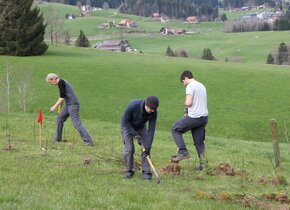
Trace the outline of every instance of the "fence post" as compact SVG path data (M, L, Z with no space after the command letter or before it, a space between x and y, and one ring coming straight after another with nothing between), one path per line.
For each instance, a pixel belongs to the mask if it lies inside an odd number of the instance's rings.
M275 161L275 166L276 168L280 167L280 155L279 144L277 134L277 126L276 119L271 119L270 122L271 122L272 138L273 146Z

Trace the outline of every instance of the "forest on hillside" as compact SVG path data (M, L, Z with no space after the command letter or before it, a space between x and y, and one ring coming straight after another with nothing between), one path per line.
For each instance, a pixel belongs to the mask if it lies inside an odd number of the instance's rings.
M232 8L246 6L250 6L261 5L265 3L268 3L272 5L272 6L275 5L275 2L280 2L282 1L272 0L178 0L177 2L182 4L185 3L193 4L197 6L200 6L207 3L213 7L219 6L225 9L228 8ZM85 5L85 4L97 7L102 7L102 6L105 2L108 3L110 8L117 8L119 7L127 1L125 0L41 0L43 1L52 2L56 2L65 4L76 5ZM172 1L173 0L150 0L152 1L147 1L153 4L157 4L162 7L162 3L166 2L168 3ZM147 0L139 0L137 1L142 3Z
M43 0L41 1L64 3L62 4L79 5L88 5L96 7L103 7L105 6L111 8L120 9L120 12L124 13L137 15L142 16L150 16L154 13L159 13L167 16L171 18L185 18L189 16L198 16L200 20L211 21L218 17L218 7L226 9L247 6L261 5L267 3L273 7L279 1L275 0Z

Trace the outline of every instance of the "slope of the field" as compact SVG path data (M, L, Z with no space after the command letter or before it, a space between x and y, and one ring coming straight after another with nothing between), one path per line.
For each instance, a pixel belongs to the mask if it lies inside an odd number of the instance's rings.
M120 53L70 47L50 47L46 55L35 57L14 57L4 56L0 57L2 78L5 74L6 63L20 73L28 69L32 70L34 79L31 85L33 99L30 105L30 110L36 111L40 106L44 110L48 110L58 97L58 89L50 86L44 80L47 73L54 72L71 82L75 88L81 102L81 115L86 118L119 123L123 111L130 100L137 98L145 98L149 95L155 95L159 97L160 101L158 129L169 131L172 124L183 115L185 87L179 82L179 75L183 70L188 69L192 71L197 80L201 81L207 87L208 95L209 121L207 129L207 135L211 136L260 141L268 141L272 138L269 123L270 118L277 118L280 125L279 133L283 136L284 119L288 125L290 101L288 97L290 89L288 82L290 75L289 67L268 65L260 66L222 62L215 62L192 59L158 56L136 53ZM18 107L14 105L11 110L17 111Z

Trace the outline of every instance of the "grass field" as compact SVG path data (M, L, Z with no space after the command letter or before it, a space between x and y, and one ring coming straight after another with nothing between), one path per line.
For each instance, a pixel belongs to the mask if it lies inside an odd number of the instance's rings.
M136 53L119 53L69 47L61 47L55 48L51 47L44 56L34 57L0 57L2 77L3 79L7 63L18 75L28 69L33 70L33 79L31 89L33 99L28 109L35 113L39 107L47 111L58 97L58 90L44 82L47 73L54 72L59 74L73 84L81 102L82 109L81 114L86 118L119 123L121 115L128 102L135 98L145 98L149 95L157 95L160 99L159 118L158 129L169 131L171 125L183 114L184 87L179 81L179 75L185 69L192 70L197 80L203 82L207 88L210 122L206 132L210 136L259 141L268 141L272 138L269 123L270 118L277 118L279 125L279 132L281 136L281 141L285 141L284 136L284 119L289 126L289 111L290 103L287 96L289 91L288 79L290 75L289 67L268 65L259 66L242 64L234 64L227 62L214 62L192 59L147 55ZM16 94L13 94L12 111L19 111L16 100Z
M97 146L89 148L82 146L82 142L78 134L72 127L70 120L66 123L65 134L66 143L56 143L48 142L47 151L39 150L39 133L36 115L12 114L8 118L11 137L2 136L0 155L1 159L0 194L0 209L149 209L245 209L242 205L237 202L235 198L246 196L256 201L250 204L252 209L260 209L256 206L262 202L267 206L272 205L278 207L280 203L266 199L261 195L265 194L290 192L289 185L285 185L290 174L289 165L289 144L280 144L281 161L281 167L275 170L272 165L274 161L271 143L267 143L210 137L206 139L207 150L209 165L207 169L202 172L193 171L193 166L197 164L196 153L191 142L191 138L189 134L184 135L192 158L180 163L181 169L180 175L166 175L160 174L161 180L160 184L156 184L155 176L151 183L141 179L141 171L137 169L137 172L133 179L127 180L123 179L122 143L118 124L88 119L82 121L94 139ZM171 155L175 154L176 149L169 132L158 130L154 141L151 157L157 169L169 164ZM236 170L246 170L248 174L235 176L211 175L212 170L219 164L224 162L228 163ZM55 119L55 113L49 116L45 114L43 132L43 136L46 140L50 138L54 131ZM272 179L277 173L287 179L283 185L264 184L253 181L264 176L268 179ZM224 200L214 200L203 197L206 193L224 196ZM1 133L5 133L6 122L1 120ZM136 147L135 161L140 164L139 151ZM8 137L10 139L13 150L6 150ZM6 114L1 114L1 119L5 118Z
M282 41L289 42L289 32L275 32L227 34L217 30L209 22L202 33L186 36L146 36L121 34L118 30L103 32L94 29L99 24L106 20L115 11L108 10L89 18L77 19L66 23L76 37L80 26L93 38L120 38L129 40L131 46L145 53L124 53L101 51L90 48L62 47L50 47L43 56L24 57L0 56L0 81L2 85L0 91L0 156L1 160L0 193L0 209L173 209L245 209L241 203L249 203L251 209L290 208L275 201L266 199L262 194L279 193L289 195L290 158L288 136L290 103L289 96L290 88L289 84L290 73L289 66L265 65L266 55ZM180 73L186 69L191 70L196 78L206 85L208 96L209 122L206 133L206 142L208 165L203 172L195 172L192 167L198 164L190 133L184 135L192 159L181 161L181 175L161 175L161 184L156 184L155 178L151 183L141 179L141 172L139 168L133 179L127 180L123 179L124 164L122 157L122 144L119 126L120 118L129 101L137 98L144 99L149 95L155 95L159 97L157 128L151 154L157 170L170 163L171 156L177 152L169 129L177 119L183 116L185 92L185 88L179 81ZM78 132L73 128L70 118L66 123L64 134L65 143L54 143L49 141L54 136L57 113L48 113L49 108L58 100L59 89L45 82L45 76L52 71L72 84L81 103L80 117L96 143L96 147L84 147ZM278 137L280 143L281 167L275 170L270 122L272 118L277 119ZM247 174L234 176L212 175L213 170L221 163L228 163L236 170L246 170ZM26 114L20 109L17 88L21 81L29 85L28 108ZM169 44L173 49L184 48L191 52L191 58L165 57L164 53ZM215 62L196 59L204 47L209 47L220 61L227 57L231 62ZM6 113L7 98L4 87L8 69L10 77L11 101L11 114ZM43 140L42 145L46 150L40 150L40 135L37 117L39 107L43 112L44 118L41 136ZM264 184L257 181L264 178L270 180L281 174L283 179L281 184ZM160 27L140 18L140 24L152 32ZM140 163L139 151L136 147L135 164ZM116 18L123 19L126 15L117 14ZM22 77L30 72L32 77ZM209 194L214 195L215 199L209 198Z

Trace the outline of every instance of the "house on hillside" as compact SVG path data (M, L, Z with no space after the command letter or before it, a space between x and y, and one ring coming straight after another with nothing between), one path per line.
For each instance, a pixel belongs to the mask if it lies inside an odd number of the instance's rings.
M273 17L274 13L275 12L264 12L257 14L257 18L260 19L269 19Z
M129 42L126 40L106 40L108 41L99 42L92 47L96 49L97 49L113 51L118 51L118 52L122 51L122 47L124 49L126 49L126 51L129 51Z
M286 14L284 11L279 10L277 11L273 14L273 18L275 19L279 19L280 18Z
M151 17L153 20L153 21L157 22L161 22L160 16L159 13L152 13Z
M188 17L187 17L185 21L187 22L185 23L196 24L199 22L196 16L190 16Z
M247 20L252 20L257 19L257 13L250 13L252 14L248 14L240 15L240 18L238 18L242 21Z
M160 29L160 33L166 35L174 35L175 31L175 30L169 27L163 27Z
M137 23L133 20L121 20L118 25L119 27L124 28L130 28L137 27Z
M85 5L81 6L81 11L85 13L88 13L92 11L92 7L89 5Z

